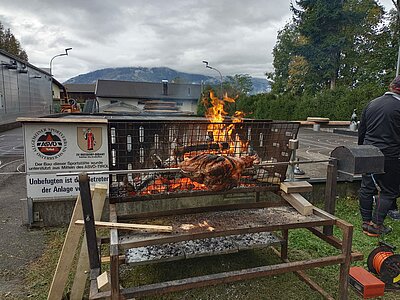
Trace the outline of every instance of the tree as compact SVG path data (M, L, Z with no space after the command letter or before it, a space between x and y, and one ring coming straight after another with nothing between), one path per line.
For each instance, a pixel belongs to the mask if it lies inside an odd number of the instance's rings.
M275 71L270 73L265 74L272 83L271 87L273 92L279 94L288 91L289 65L292 59L292 55L294 54L295 50L296 41L299 36L297 28L292 22L285 25L283 29L278 32L277 41L276 45L274 46L273 53L274 60L273 61L273 66Z
M342 85L352 88L370 83L382 86L387 83L388 77L392 77L395 62L393 43L397 38L392 35L389 23L385 19L385 13L383 8L374 1L368 0L347 0L344 9L352 12L356 23L349 23L344 26L343 34L348 42L342 49L339 74L339 79Z
M315 83L314 88L319 89L329 86L332 90L335 86L339 71L339 63L341 51L346 41L342 34L342 29L345 23L348 22L351 16L343 11L343 0L333 0L329 1L323 0L296 0L297 8L292 5L292 9L299 32L299 34L305 38L306 42L297 46L296 53L306 59L309 69L308 76L311 76Z
M9 53L14 55L25 61L28 61L28 56L26 52L22 48L19 41L14 36L9 28L5 30L4 27L0 21L0 49L2 49Z
M276 93L290 93L299 95L303 93L315 94L328 88L333 90L337 86L345 86L352 89L365 84L376 84L380 87L386 85L390 77L394 76L393 69L397 55L399 27L395 13L391 12L389 19L385 19L384 9L374 0L335 0L331 1L319 0L296 0L292 6L294 20L286 25L278 35L278 39L273 51L275 73L267 74L273 81L272 90Z
M248 74L237 74L233 76L227 76L223 83L224 90L228 95L232 97L236 97L244 95L247 95L252 89L252 83L251 76Z

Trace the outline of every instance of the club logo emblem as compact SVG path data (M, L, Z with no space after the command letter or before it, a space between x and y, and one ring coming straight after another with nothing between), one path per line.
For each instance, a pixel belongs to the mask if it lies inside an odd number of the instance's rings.
M47 159L55 159L61 156L65 152L67 144L67 141L64 135L61 131L51 128L45 128L38 131L34 134L31 142L33 150L36 154L42 158Z

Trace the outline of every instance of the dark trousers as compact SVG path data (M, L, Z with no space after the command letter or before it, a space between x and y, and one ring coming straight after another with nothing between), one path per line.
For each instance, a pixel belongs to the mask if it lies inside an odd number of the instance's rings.
M396 209L396 199L399 195L400 189L400 159L393 159L385 158L384 168L385 174L369 174L363 175L359 195L360 212L363 221L368 222L372 220L374 223L379 225L383 223L388 211L392 209ZM379 194L375 182L381 190ZM375 196L375 210L373 206L374 200Z

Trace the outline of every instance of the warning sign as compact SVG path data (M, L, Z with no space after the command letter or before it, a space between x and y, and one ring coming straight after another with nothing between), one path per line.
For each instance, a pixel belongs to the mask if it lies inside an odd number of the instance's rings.
M79 187L76 175L66 176L57 176L57 173L75 173L85 171L105 171L109 169L108 164L107 127L105 124L74 124L56 123L52 124L46 123L24 123L25 145L25 159L27 175L27 191L28 197L35 198L50 198L70 196L76 196L79 192ZM96 175L90 177L92 182L107 183L108 179L108 175Z

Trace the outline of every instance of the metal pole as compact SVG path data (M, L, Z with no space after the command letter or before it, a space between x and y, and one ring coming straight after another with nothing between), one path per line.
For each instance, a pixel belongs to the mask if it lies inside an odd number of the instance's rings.
M73 49L70 47L65 49L65 53L63 53L56 55L52 57L49 64L50 82L51 101L50 109L51 109L54 96L53 93L53 79L52 68L52 64L53 60L57 57L64 56L68 56L68 51ZM50 112L51 114L51 111Z
M53 76L52 71L52 64L53 60L57 57L64 56L68 56L68 51L73 49L70 47L65 49L65 53L63 53L53 56L50 61L49 66L50 75Z
M204 63L206 64L206 68L208 68L214 70L218 72L220 76L220 86L221 100L223 97L223 78L221 72L217 69L211 66L210 67L208 61L203 60L203 64Z
M392 1L396 9L398 14L398 17L397 22L399 26L400 24L400 0L396 0L398 1L396 2L393 0ZM399 43L398 54L396 70L396 78L399 74L400 64L400 40L399 38L398 45Z

